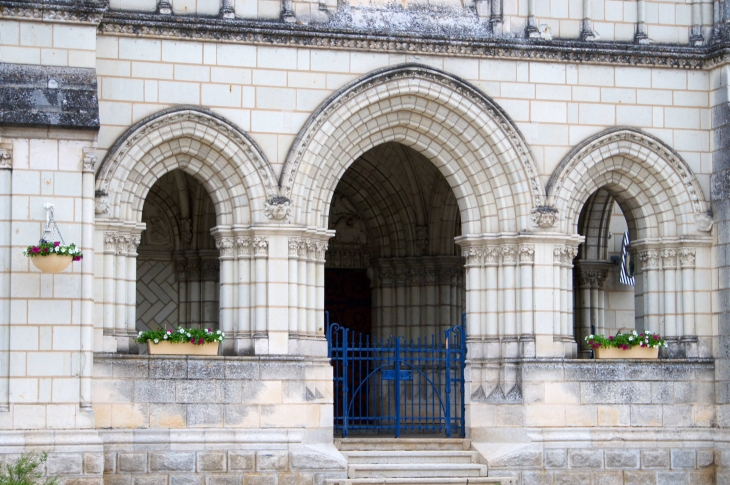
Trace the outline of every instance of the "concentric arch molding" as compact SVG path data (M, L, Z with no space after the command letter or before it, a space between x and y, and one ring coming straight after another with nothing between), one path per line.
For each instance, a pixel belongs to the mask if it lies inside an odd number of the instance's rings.
M362 77L336 92L317 109L307 121L295 140L285 162L279 185L283 196L290 197L298 169L311 141L335 112L343 105L362 93L376 89L378 86L403 79L422 80L437 85L443 86L465 98L481 108L490 118L496 122L516 152L529 184L534 204L538 206L545 204L545 193L533 155L517 126L499 106L487 96L467 82L455 76L427 66L418 64L404 64L396 66L380 69Z

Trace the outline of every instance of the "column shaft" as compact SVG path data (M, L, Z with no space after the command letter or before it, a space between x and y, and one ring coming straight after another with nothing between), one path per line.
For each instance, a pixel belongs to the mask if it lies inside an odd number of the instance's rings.
M0 158L0 210L0 267L3 271L0 271L0 412L9 412L9 380L10 350L11 303L12 233L11 229L12 213L12 172L11 168L12 150L8 149L5 153L9 155L9 159Z

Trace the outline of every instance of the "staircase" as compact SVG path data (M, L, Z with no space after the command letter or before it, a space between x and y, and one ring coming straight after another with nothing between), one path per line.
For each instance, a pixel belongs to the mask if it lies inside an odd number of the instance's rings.
M348 438L335 440L335 445L348 460L348 478L327 480L327 485L363 485L367 484L412 485L426 484L439 485L466 485L491 484L511 485L516 482L514 477L487 477L487 465L480 463L481 458L478 452L470 450L470 441L462 439L436 439Z

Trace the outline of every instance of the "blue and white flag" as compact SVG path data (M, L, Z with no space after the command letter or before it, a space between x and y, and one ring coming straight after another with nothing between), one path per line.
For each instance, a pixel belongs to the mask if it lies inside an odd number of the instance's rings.
M624 233L621 250L621 262L620 279L620 283L628 285L635 285L635 278L633 275L633 268L630 266L628 250L630 243L629 234L629 230Z

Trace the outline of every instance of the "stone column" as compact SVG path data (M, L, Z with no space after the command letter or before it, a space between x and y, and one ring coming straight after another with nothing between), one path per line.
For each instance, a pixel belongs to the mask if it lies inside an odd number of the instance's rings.
M117 344L117 352L122 353L129 353L129 337L127 327L127 321L126 317L127 311L128 282L127 275L127 256L128 250L131 240L131 235L127 233L120 233L117 240L115 264L115 336Z
M10 334L11 312L11 278L12 240L11 236L12 206L12 144L0 144L0 270L0 321L0 412L9 412L9 396Z
M467 286L466 291L468 313L466 335L470 338L474 338L482 334L480 327L481 318L484 314L481 309L482 295L482 282L480 277L481 269L481 259L484 249L472 246L463 249L462 256L466 262L465 266Z
M679 327L677 319L676 278L677 254L675 249L662 249L660 252L663 271L663 284L664 288L663 297L663 309L662 313L664 320L664 336L670 339L670 343L675 345L678 344L678 337L683 332Z
M188 284L187 282L188 294L187 302L188 308L188 315L190 316L189 325L199 325L202 320L201 307L201 285L202 265L198 258L197 252L193 251L187 252L188 261L187 268Z
M431 262L424 270L424 281L425 285L421 294L426 308L424 336L430 341L431 335L435 334L438 328L439 323L437 318L438 312L438 289L437 285L438 277L438 273L437 266Z
M395 301L396 305L395 309L394 334L403 337L407 340L410 338L410 328L408 325L406 314L408 305L407 298L408 270L398 262L395 267L394 271L395 281Z
M267 293L267 283L268 279L267 262L269 245L267 236L253 236L253 264L254 268L253 273L254 277L253 284L255 288L254 299L251 300L254 307L253 318L253 334L256 355L269 354L268 344L267 325L267 306L268 302Z
M380 327L376 336L387 339L390 335L395 334L394 322L395 310L395 276L392 268L384 267L379 261L378 274L378 280L381 287L382 296L381 300L380 317Z
M188 278L187 269L187 262L185 261L184 256L177 256L175 266L175 277L178 284L178 321L179 325L184 327L189 325L188 303L187 300L188 296L187 283Z
M218 300L219 304L219 327L227 336L223 343L223 351L224 355L229 355L234 353L234 325L235 297L236 291L234 276L235 263L234 258L234 249L235 241L231 234L216 228L213 231L216 242L216 247L219 251L219 296Z
M533 274L535 255L535 245L522 244L518 247L520 275L520 289L519 293L520 311L520 344L522 357L535 357L536 350L535 343L534 311L533 294Z
M235 355L249 355L253 354L252 331L252 304L254 293L254 287L251 282L252 268L251 262L253 239L249 236L237 234L235 239L236 251L236 275L235 279L236 285L235 290L236 294L235 311L236 316L233 327L234 351Z
M484 302L486 307L482 312L486 317L486 323L482 335L484 336L486 357L492 358L500 356L500 348L499 341L500 337L499 322L499 271L499 248L494 246L488 246L483 248L484 254L483 256L485 280L484 278L485 295Z
M527 22L525 30L525 36L529 38L540 38L540 33L538 28L537 21L535 14L535 4L536 0L528 0L528 13Z
M294 339L298 338L299 332L299 324L298 320L299 314L299 277L298 273L299 265L299 248L301 241L301 237L290 237L288 240L288 253L289 257L288 262L289 280L288 307L288 324L289 338Z
M581 40L586 41L595 41L595 33L593 27L593 22L591 18L591 0L583 0L583 18L581 30L580 34Z
M516 267L518 251L516 245L505 245L501 247L502 259L502 277L500 280L500 289L502 304L500 305L503 319L502 332L502 346L503 344L502 357L513 358L518 356L517 339L518 332L516 311L517 313Z
M327 251L328 245L327 241L320 240L316 242L315 263L315 292L316 296L315 313L315 325L311 332L313 336L320 339L324 338L324 311L325 277L325 256Z
M648 37L646 23L646 11L645 4L646 0L637 0L637 19L636 30L634 39L636 43L645 44L650 42Z
M643 293L644 301L644 329L665 334L665 329L660 325L659 304L659 251L651 249L642 251L637 254L642 264Z
M503 0L491 0L491 14L490 21L492 28L493 33L496 35L501 35L503 31L503 24L504 20L503 13L503 6L502 4Z
M308 305L308 288L307 284L308 272L308 239L300 239L298 247L298 262L297 266L298 292L298 315L297 319L298 323L298 336L302 337L307 335Z
M138 354L138 344L133 340L137 333L136 326L136 310L137 256L137 250L141 241L141 233L131 233L127 242L127 256L126 260L127 264L126 273L127 278L126 283L126 300L127 304L126 315L126 328L128 337L129 353L134 354Z
M94 339L94 282L93 263L94 259L93 248L95 209L95 168L97 160L94 148L83 149L82 168L82 230L80 246L84 257L81 261L81 279L80 358L80 366L79 371L80 383L80 408L85 409L90 409L92 405L92 382ZM135 240L138 244L139 236Z
M691 14L692 24L689 39L689 43L694 46L700 46L704 44L704 38L702 22L702 0L692 0L692 10Z
M115 283L116 258L118 239L118 233L114 231L106 231L103 233L104 251L104 277L103 284L104 288L103 295L103 322L104 326L103 331L104 336L113 339L115 332L115 302L116 296Z
M696 252L696 248L681 248L678 252L678 256L681 269L681 282L682 286L681 290L682 312L682 330L680 342L684 348L684 357L693 358L699 357L698 340L695 319L695 289L694 280L695 276Z

